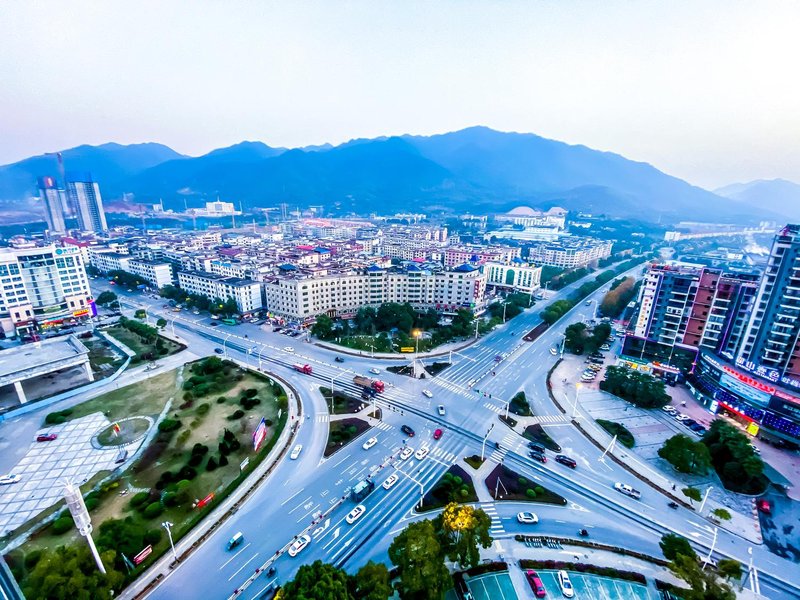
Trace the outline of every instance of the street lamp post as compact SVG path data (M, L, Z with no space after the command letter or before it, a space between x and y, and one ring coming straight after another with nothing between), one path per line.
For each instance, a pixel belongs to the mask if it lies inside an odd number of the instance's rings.
M230 334L227 334L223 341L223 357L228 358L226 345L227 341L230 337L232 334L228 333Z
M484 461L485 449L486 441L494 426L493 422L490 427L487 431L482 443L481 460L482 463Z
M162 526L166 529L168 536L173 556L175 563L179 561L177 554L175 550L173 539L171 532L172 523L168 521L164 521L166 522L162 522Z
M713 486L709 486L706 491L698 511L698 514L702 514L702 512L706 502L711 490L713 489Z

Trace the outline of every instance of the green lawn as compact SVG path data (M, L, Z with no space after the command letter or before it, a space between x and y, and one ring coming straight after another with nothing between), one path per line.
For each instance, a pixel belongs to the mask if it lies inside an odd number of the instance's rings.
M628 448L633 448L635 444L635 440L633 434L623 425L619 423L602 419L597 419L597 423L607 432L612 436L616 435L619 442L624 446Z
M155 345L144 342L141 337L121 326L115 324L104 331L124 344L135 353L136 357L155 351ZM167 338L159 337L163 342L166 353L162 354L161 357L169 356L183 349L181 345Z

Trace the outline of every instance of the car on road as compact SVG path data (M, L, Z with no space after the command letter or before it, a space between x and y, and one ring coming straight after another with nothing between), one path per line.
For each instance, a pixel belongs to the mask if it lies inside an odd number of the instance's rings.
M539 453L544 454L546 450L544 446L538 443L534 442L529 442L528 444L528 448L533 451Z
M764 498L761 498L756 501L756 506L759 511L767 515L771 515L771 506L770 501Z
M631 486L620 482L616 482L613 487L617 491L635 499L641 499L641 492L635 489Z
M352 509L345 519L348 524L352 524L360 518L366 511L365 505L358 505Z
M310 536L304 534L299 537L288 549L288 554L293 557L302 551L311 541Z
M215 327L219 326L219 323L215 321L212 321L210 324L210 326Z
M230 539L227 544L226 550L230 550L236 547L241 544L244 540L244 535L240 532L236 532Z
M223 354L224 352L222 348L217 348L219 347L215 348L214 347L214 352L218 354Z
M440 416L444 416L446 413L446 411L444 405L438 405L437 407L437 411Z
M525 574L527 580L536 598L542 598L546 597L546 590L543 584L536 571L532 570L527 570Z
M282 349L286 352L292 353L295 351L293 347L289 346L286 346Z
M565 570L560 570L557 574L558 583L563 596L567 598L574 598L574 589L568 574Z
M555 347L551 347L549 350L550 354L554 356L557 355L558 351Z
M559 454L555 456L555 461L559 463L569 467L575 469L577 465L576 461L570 457L565 455Z
M609 351L610 349L610 348L609 344L602 344L599 349L602 351Z
M407 446L401 451L400 455L399 455L402 460L406 460L411 457L414 452L413 448L409 446Z
M36 441L39 442L53 441L53 440L57 439L57 434L53 433L43 433L45 434L40 434L36 437Z
M383 482L382 486L385 490L389 490L391 488L396 484L399 479L399 477L396 473L391 475Z
M538 517L535 513L524 511L517 514L517 522L524 524L534 524L538 523Z
M415 433L413 429L409 426L405 424L401 426L401 431L410 437L414 437Z
M443 433L442 429L438 429L438 427L433 433L433 438L434 440L438 440L442 437Z
M192 314L197 315L201 314L199 310L194 310L193 309Z
M426 447L422 447L416 451L415 455L414 455L417 460L421 460L425 458L429 453L429 448Z
M336 356L334 360L338 363L343 363L344 361L344 359L340 356Z
M422 394L428 398L432 398L433 396L432 392L430 390L424 389L422 392Z
M364 450L368 450L377 444L377 440L378 441L376 437L372 437L370 438L364 442L363 447Z
M301 444L297 444L293 449L290 455L290 459L295 460L298 458L301 452L303 447Z
M372 367L374 368L369 369L369 372L372 374L380 374L380 369L376 368Z
M21 480L21 476L16 474L7 474L9 475L0 476L0 485L8 485L12 484L17 483Z
M547 462L547 458L544 454L537 452L531 451L529 454L530 458L531 458L538 461L542 463L546 463Z

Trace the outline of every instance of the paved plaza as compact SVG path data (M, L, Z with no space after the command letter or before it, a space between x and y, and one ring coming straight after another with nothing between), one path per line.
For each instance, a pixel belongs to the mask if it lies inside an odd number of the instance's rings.
M69 480L78 484L84 483L97 473L104 470L113 470L116 466L115 461L119 454L119 447L96 449L91 442L93 436L112 423L100 412L47 428L40 432L57 433L58 439L48 442L33 442L25 455L9 473L21 476L21 481L15 484L0 486L0 536L7 534L52 505L62 498L63 482ZM142 439L123 447L129 451L129 459L141 443Z

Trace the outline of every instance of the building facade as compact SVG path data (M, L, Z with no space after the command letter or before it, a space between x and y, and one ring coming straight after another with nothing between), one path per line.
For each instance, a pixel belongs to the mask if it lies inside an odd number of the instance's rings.
M249 314L262 308L262 300L261 285L257 282L251 280L224 276L212 273L187 271L179 271L178 276L178 284L181 288L190 293L205 296L211 299L219 299L226 300L232 297L236 302L238 311L242 314Z
M5 336L33 334L46 329L59 326L96 315L93 299L80 250L73 247L62 248L51 245L24 249L0 249L0 325Z
M537 244L529 247L527 259L539 265L553 266L568 269L585 267L596 261L610 256L613 243L609 241L578 237L563 237L559 241Z
M69 173L67 177L67 193L69 201L78 220L79 228L83 231L106 232L108 228L104 211L102 198L98 183L94 181L90 173Z
M537 266L518 262L507 264L489 262L482 266L487 276L487 286L489 286L527 293L533 293L540 288L542 268Z
M65 217L63 207L63 198L64 191L58 187L54 178L48 176L38 178L38 184L40 196L44 203L46 221L51 234L64 234L66 231Z
M98 249L89 249L90 264L103 273L114 271L124 271L142 278L156 288L174 284L174 279L172 265L167 262L136 258L132 255Z

